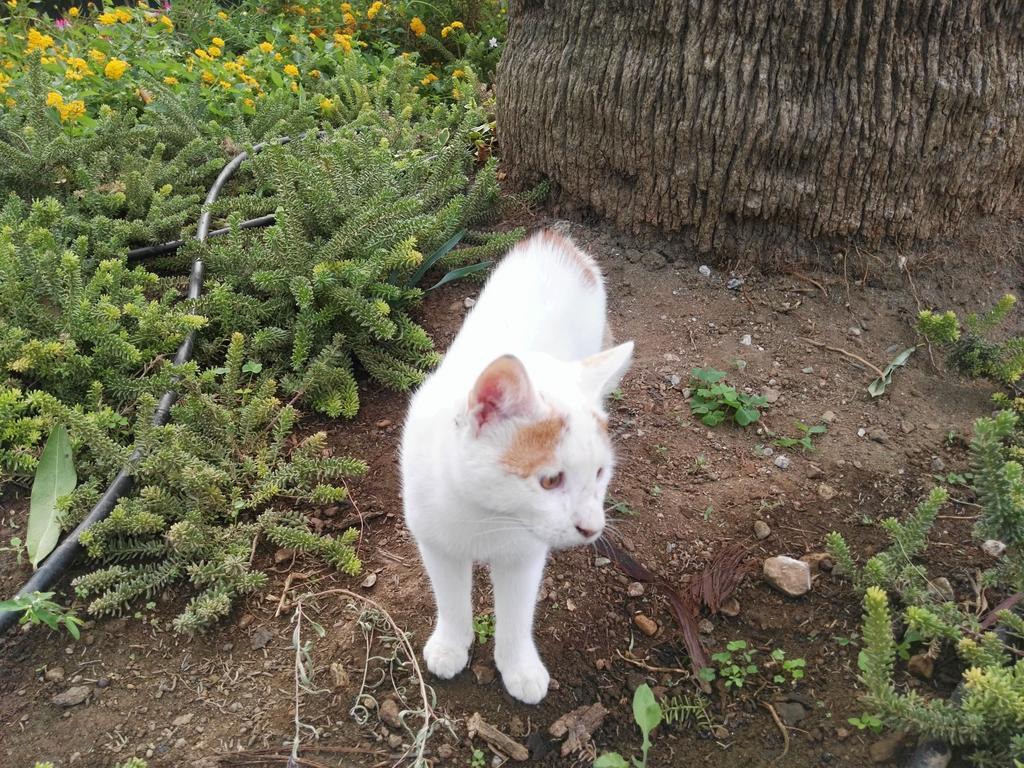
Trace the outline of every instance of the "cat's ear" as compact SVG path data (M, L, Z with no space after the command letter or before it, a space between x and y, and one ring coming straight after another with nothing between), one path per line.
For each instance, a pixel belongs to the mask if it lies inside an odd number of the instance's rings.
M487 424L509 418L528 414L532 410L535 400L534 391L525 368L519 359L511 355L504 355L491 362L478 378L469 397L469 412L478 431Z
M582 385L585 391L589 391L595 396L601 398L605 397L617 388L621 380L631 365L634 343L629 341L584 359L580 362L582 373Z

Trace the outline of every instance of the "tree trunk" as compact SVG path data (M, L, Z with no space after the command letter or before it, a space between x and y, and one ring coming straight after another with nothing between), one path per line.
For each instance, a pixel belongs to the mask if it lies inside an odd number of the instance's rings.
M1016 0L586 0L511 0L509 34L497 81L499 129L505 169L514 184L525 185L547 176L563 198L579 202L627 230L690 234L699 250L767 255L765 246L836 240L908 242L953 232L968 216L1007 209L1024 192L1024 8Z

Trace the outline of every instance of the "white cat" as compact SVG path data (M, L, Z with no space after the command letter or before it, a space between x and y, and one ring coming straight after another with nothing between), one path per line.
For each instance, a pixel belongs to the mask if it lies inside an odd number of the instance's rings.
M592 543L604 528L604 501L614 462L603 402L630 366L633 342L600 352L606 329L606 298L602 275L594 261L565 237L544 230L515 246L496 268L438 369L428 378L412 398L402 439L401 456L405 516L431 580L437 606L437 624L423 651L427 666L436 676L449 679L465 668L473 635L471 595L473 561L489 563L495 599L495 661L508 693L532 705L545 697L550 679L531 636L535 602L549 550Z

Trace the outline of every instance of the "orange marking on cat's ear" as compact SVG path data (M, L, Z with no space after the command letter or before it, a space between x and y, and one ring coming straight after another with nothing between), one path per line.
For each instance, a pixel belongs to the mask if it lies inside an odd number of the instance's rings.
M543 241L549 247L557 252L566 263L577 269L581 276L583 284L592 288L600 282L600 271L592 258L578 248L572 240L551 229L545 229L537 233L535 237Z
M501 459L503 465L512 472L522 477L529 477L546 464L550 464L554 457L555 451L566 425L565 420L559 416L553 416L530 424L519 429L513 437Z

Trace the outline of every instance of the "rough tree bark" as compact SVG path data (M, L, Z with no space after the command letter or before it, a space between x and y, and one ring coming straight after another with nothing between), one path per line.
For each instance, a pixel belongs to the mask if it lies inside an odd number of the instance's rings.
M509 35L498 76L498 114L504 166L513 183L524 184L550 177L562 196L579 202L630 231L688 232L701 250L749 251L766 245L838 239L914 241L952 232L971 214L998 211L1020 201L1024 186L1024 4L1016 0L528 0L511 0Z

